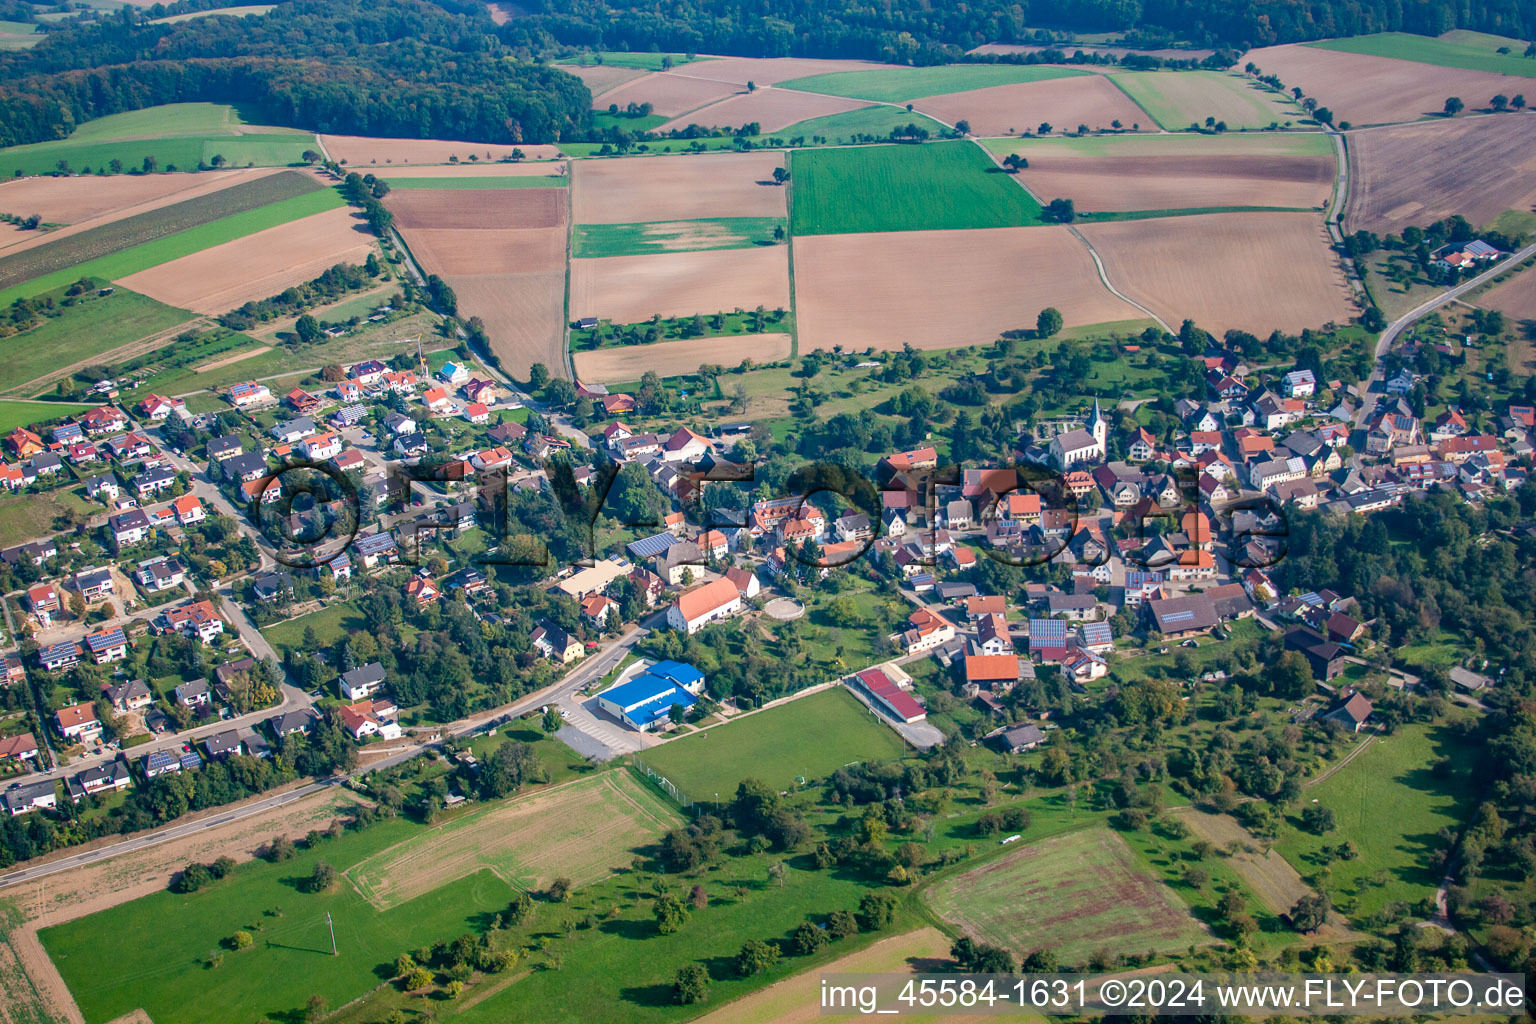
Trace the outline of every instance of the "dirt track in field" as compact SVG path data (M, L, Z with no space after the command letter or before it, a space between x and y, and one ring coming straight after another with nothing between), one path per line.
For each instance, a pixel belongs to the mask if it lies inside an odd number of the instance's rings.
M1295 86L1333 112L1336 122L1349 121L1354 126L1413 121L1442 113L1445 98L1458 95L1470 110L1484 106L1496 94L1514 95L1531 89L1531 78L1436 66L1383 57L1353 54L1294 44L1255 49L1238 60L1239 66L1254 62L1265 74L1277 74L1288 90Z
M1348 230L1369 230L1380 234L1399 233L1408 225L1425 226L1453 214L1461 214L1477 226L1486 225L1507 209L1530 211L1536 202L1536 116L1511 115L1443 120L1350 133L1349 142L1352 178L1345 219Z
M759 304L769 309L789 309L790 303L787 245L571 260L571 318L594 316L620 323L635 323L659 314L664 317L687 316L756 308Z
M1049 122L1057 132L1075 131L1080 123L1092 129L1110 129L1113 121L1119 120L1126 129L1139 122L1143 130L1155 130L1153 119L1101 74L1003 85L915 100L915 109L948 124L967 119L974 134L1000 136L1036 130L1042 122Z
M338 263L361 264L375 249L375 239L349 206L299 219L162 264L118 280L119 284L170 305L207 314L221 314L251 301L268 298L291 286L311 280Z
M561 156L555 145L493 144L445 140L400 139L331 135L319 135L320 139L332 159L345 163L351 168L364 171L380 166L410 164L447 164L455 157L463 163L473 154L481 161L493 162L511 159L514 149L521 149L528 160L552 160Z
M639 380L646 371L654 371L663 377L695 373L701 365L716 364L729 368L739 365L743 359L750 358L759 363L772 362L787 358L791 352L792 337L786 333L771 333L666 341L642 345L628 345L574 353L573 360L579 379L586 383L616 384Z
M575 224L607 224L736 217L785 217L786 209L785 189L773 183L773 169L784 165L782 152L754 152L664 156L638 159L578 161L573 167L573 216Z
M771 133L801 121L854 110L869 105L864 101L827 96L787 89L760 88L753 92L737 94L677 118L662 125L659 130L666 131L685 128L690 124L712 127L728 126L737 127L750 122L758 122L763 133Z
M1263 335L1277 329L1290 332L1348 319L1355 311L1342 273L1330 249L1320 213L1231 213L1087 224L1078 228L1103 258L1109 277L1120 291L1158 313L1165 322L1177 324L1187 317L1217 336L1232 327Z
M794 239L797 312L801 352L838 345L855 352L868 347L896 351L908 343L920 349L939 349L993 342L1005 330L1033 327L1040 309L1051 306L1061 310L1067 327L1144 318L1144 314L1105 290L1084 247L1061 226L1014 228L806 236Z

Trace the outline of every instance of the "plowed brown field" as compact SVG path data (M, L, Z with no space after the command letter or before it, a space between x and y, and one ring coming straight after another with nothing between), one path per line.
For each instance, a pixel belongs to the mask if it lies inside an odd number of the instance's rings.
M798 78L827 73L867 70L889 70L890 65L849 59L777 58L725 57L688 64L674 70L671 74L708 79L744 86L750 81L760 86L771 85Z
M583 160L573 164L573 207L575 224L634 223L728 217L786 216L785 189L772 183L773 168L784 166L782 152L754 152L666 156L616 160Z
M1513 96L1530 88L1530 78L1435 66L1396 59L1339 52L1296 44L1255 49L1239 59L1239 64L1254 63L1266 74L1277 74L1287 88L1297 87L1333 111L1336 121L1347 120L1356 126L1418 120L1441 112L1446 97L1459 96L1469 110L1484 106L1497 93Z
M737 94L663 124L659 130L664 131L686 128L690 123L708 127L726 126L735 127L751 122L759 122L762 132L770 133L804 120L853 110L868 105L862 101L825 96L788 89L760 88L753 92Z
M1071 196L1080 211L1124 211L1236 206L1320 208L1331 194L1335 164L1329 148L1315 145L1320 136L1280 135L1178 136L1155 135L1079 140L1019 140L1010 149L1029 160L1020 178L1037 196Z
M521 149L528 160L552 160L561 156L555 145L493 144L445 140L402 139L332 135L319 135L320 139L330 156L361 171L373 165L428 164L447 164L453 157L466 162L472 154L482 161L510 160L514 149Z
M1035 131L1041 122L1050 122L1057 131L1074 131L1080 123L1092 128L1109 129L1116 119L1127 128L1139 123L1143 129L1154 129L1153 119L1101 74L1006 85L930 97L915 101L916 109L949 125L965 119L977 135L1004 135Z
M559 376L563 364L565 273L563 269L553 271L492 275L446 276L445 280L455 291L461 316L479 316L484 323L494 352L500 360L505 371L521 379L526 379L530 365L539 361Z
M566 234L563 228L469 230L457 229L408 229L401 232L411 251L426 272L445 276L535 272L559 270L563 272L566 252Z
M639 322L657 314L665 317L688 316L764 306L770 309L789 308L788 245L571 260L571 318L593 316L619 323Z
M595 99L605 91L627 82L644 76L648 73L642 69L620 67L608 65L593 65L583 66L561 65L560 69L576 76L586 84Z
M840 345L847 349L901 349L905 343L928 350L992 342L1005 330L1033 327L1040 309L1049 306L1059 309L1068 327L1145 318L1143 313L1106 291L1085 248L1061 226L1036 227L807 236L794 239L797 312L801 352Z
M1355 312L1345 281L1332 252L1319 213L1228 213L1080 225L1080 231L1095 246L1115 287L1174 325L1189 317L1217 336L1233 327L1263 336L1276 329L1292 332L1334 321L1344 321Z
M1349 136L1352 177L1346 216L1348 229L1398 234L1407 225L1425 226L1452 214L1461 214L1477 225L1485 225L1507 209L1529 210L1536 201L1536 116L1510 115L1446 120L1356 132Z
M792 340L788 333L754 334L668 341L641 345L629 345L575 353L573 359L578 378L585 383L614 384L637 381L648 371L653 371L664 377L696 372L701 365L710 363L732 368L748 357L759 363L772 362L787 358L791 353Z
M705 106L744 89L737 84L687 76L672 71L653 73L618 85L604 92L602 107L615 102L622 108L630 102L651 103L654 113L674 117Z
M402 229L420 228L470 230L559 227L565 224L566 190L561 188L517 188L513 189L456 189L396 190L391 192L386 204L394 215L396 225Z
M118 280L123 286L170 305L207 314L221 314L251 301L268 298L291 286L310 280L337 263L362 263L375 248L374 238L349 206L299 219L177 259Z
M1536 321L1536 272L1528 268L1523 271L1508 277L1474 301L1478 306L1503 312L1506 316L1523 321Z

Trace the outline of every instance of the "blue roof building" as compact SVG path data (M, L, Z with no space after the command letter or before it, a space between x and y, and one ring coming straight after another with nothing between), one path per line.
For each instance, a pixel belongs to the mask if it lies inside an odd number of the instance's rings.
M631 556L636 559L646 559L662 553L680 541L669 532L664 532L637 540L626 545L626 549Z
M599 694L598 701L601 709L632 728L645 732L666 723L674 705L686 709L698 703L697 694L703 691L704 679L702 672L692 666L674 661L663 661L651 666L634 678Z

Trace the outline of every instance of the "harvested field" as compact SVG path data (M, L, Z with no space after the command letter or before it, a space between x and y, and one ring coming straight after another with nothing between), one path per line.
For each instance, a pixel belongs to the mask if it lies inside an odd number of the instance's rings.
M490 338L492 350L502 362L502 369L520 379L526 379L530 365L540 361L558 375L564 360L564 318L566 288L564 267L559 270L513 274L450 276L444 278L455 291L461 315L481 317Z
M254 300L267 298L311 279L337 263L362 263L375 247L375 239L351 208L343 207L297 220L171 261L121 279L123 285L167 304L208 314L220 314Z
M1092 75L997 86L915 100L915 109L950 125L962 119L969 121L974 135L1007 135L1036 130L1041 122L1049 122L1058 131L1070 131L1084 123L1091 129L1109 129L1117 119L1127 128L1138 125L1150 130L1151 119L1104 75Z
M566 232L559 228L473 230L453 229L411 229L402 232L408 246L425 271L445 276L458 275L485 275L563 270L566 252Z
M785 189L773 183L773 169L783 166L783 153L754 152L646 157L627 159L577 161L573 166L573 216L576 224L612 224L728 217L785 217L786 211Z
M1142 313L1105 290L1085 249L1063 226L796 237L795 248L797 319L802 352L820 348L900 350L906 342L923 349L941 349L994 341L1003 331L1031 327L1042 307L1059 308L1068 327L1142 318Z
M769 309L790 307L787 245L571 260L570 317L593 316L619 323L636 323L657 314L667 318L753 308L761 304Z
M281 172L235 183L229 187L107 223L99 227L55 239L0 258L0 290L55 272L73 269L86 262L159 239L239 213L253 210L287 199L320 191L324 187L311 173Z
M650 344L615 347L573 354L574 365L578 378L586 383L610 384L637 381L648 371L653 371L664 377L695 373L703 364L738 365L745 357L761 363L789 358L793 339L786 333L766 333L658 342Z
M977 63L918 67L887 66L878 70L855 72L837 72L814 75L783 83L787 88L877 102L904 103L918 99L1005 85L1036 82L1051 79L1083 76L1091 73L1080 68L1048 65L992 64Z
M670 117L675 117L711 104L745 89L744 85L686 76L675 71L654 73L616 86L604 93L602 106L617 103L621 108L630 103L651 103L654 113Z
M1536 77L1536 66L1522 54L1528 44L1523 40L1463 30L1454 30L1436 38L1407 32L1387 32L1370 35L1317 41L1309 44L1324 49L1387 57L1438 66L1500 73L1523 77Z
M681 820L660 799L623 772L608 772L595 778L576 781L488 807L373 855L344 872L349 882L377 908L384 911L487 868L508 883L526 891L544 888L555 876L569 877L578 885L600 879L613 868L629 862L631 851L656 839Z
M473 163L414 166L397 176L406 179L440 178L449 179L461 178L536 177L565 174L565 160L558 161ZM388 180L394 180L387 175L380 175Z
M1499 310L1509 317L1519 321L1536 321L1536 273L1528 266L1520 272L1512 274L1478 297L1475 301L1479 307Z
M1053 948L1065 964L1082 964L1095 950L1173 952L1212 941L1209 933L1173 893L1142 867L1124 841L1106 828L1085 829L1037 842L935 885L922 896L937 914L980 941L1000 945L1020 955L1042 948Z
M1298 106L1245 77L1216 71L1176 71L1172 72L1134 72L1114 75L1111 80L1128 94L1163 127L1170 130L1186 129L1192 124L1204 124L1209 117L1224 123L1231 129L1267 127L1271 124L1298 120L1306 115Z
M990 146L999 156L1015 152L1029 161L1020 178L1037 196L1072 196L1080 212L1182 209L1227 206L1261 206L1320 208L1331 194L1334 172L1333 148L1319 133L1209 136L1122 136L1086 139L995 140Z
M396 164L448 164L454 157L466 162L472 154L482 162L511 161L514 149L520 149L528 160L549 160L559 157L558 149L552 145L491 144L445 140L400 139L331 135L319 135L319 139L331 158L360 169L365 166Z
M275 169L263 168L186 174L173 174L49 177L32 177L0 183L0 210L22 216L40 215L45 223L71 225L132 209L138 212L276 173ZM58 237L51 233L32 237Z
M1443 120L1351 133L1349 143L1352 176L1345 220L1350 231L1363 229L1383 234L1398 233L1407 225L1425 226L1452 214L1462 214L1475 225L1486 225L1507 209L1529 211L1536 199L1536 117L1514 116Z
M464 230L553 228L564 226L567 196L564 189L518 189L455 190L405 190L391 193L387 205L394 215L396 226L403 230L416 229Z
M1158 313L1167 322L1176 324L1188 317L1217 336L1234 327L1264 336L1276 329L1293 333L1331 321L1344 321L1354 313L1345 279L1332 254L1320 214L1247 212L1086 224L1079 228L1104 262L1110 280L1128 296Z
M625 83L644 76L648 73L644 69L619 67L606 64L602 65L561 65L560 69L578 77L588 86L594 100L604 92Z
M1486 103L1495 94L1513 95L1529 89L1530 81L1521 77L1427 65L1384 57L1344 53L1298 44L1289 44L1252 50L1239 61L1256 63L1264 73L1278 75L1288 89L1295 86L1333 111L1336 121L1347 120L1355 126L1419 120L1441 112L1447 96L1461 96L1469 110Z
M686 128L690 123L707 127L738 126L751 122L759 122L762 133L772 133L801 121L850 111L866 105L862 101L825 96L791 90L759 87L755 92L739 93L662 124L658 130L663 131Z

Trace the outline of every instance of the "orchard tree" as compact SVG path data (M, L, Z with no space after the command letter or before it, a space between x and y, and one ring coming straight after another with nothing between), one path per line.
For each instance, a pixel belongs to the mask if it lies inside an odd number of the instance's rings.
M1445 101L1443 110L1445 116L1452 117L1461 112L1464 108L1464 102L1458 97L1448 97Z
M709 978L706 970L701 964L685 964L678 968L673 988L674 996L677 1002L682 1005L690 1005L703 1002L707 999Z

